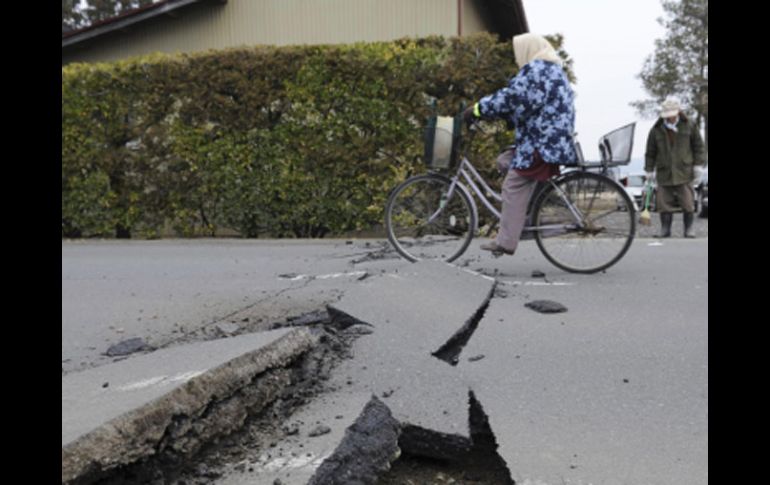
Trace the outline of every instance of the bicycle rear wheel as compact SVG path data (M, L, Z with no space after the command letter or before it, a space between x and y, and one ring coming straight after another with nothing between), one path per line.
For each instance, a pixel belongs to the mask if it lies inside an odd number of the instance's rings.
M624 189L608 177L586 172L574 172L561 177L543 191L533 207L533 224L540 227L535 233L536 242L541 251L550 262L565 271L579 273L594 273L610 267L622 258L629 248L634 238L636 226L636 212L632 201ZM570 205L577 210L580 220L571 209Z
M472 201L462 185L457 184L450 198L446 198L452 181L448 178L437 174L426 174L410 178L395 188L390 195L385 208L385 223L389 241L401 255L412 262L428 259L437 259L451 262L460 256L467 248L474 235L477 217Z

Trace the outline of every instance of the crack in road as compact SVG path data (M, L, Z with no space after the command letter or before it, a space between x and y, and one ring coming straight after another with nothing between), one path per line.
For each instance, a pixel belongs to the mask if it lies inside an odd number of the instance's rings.
M435 431L403 423L399 444L403 455L393 463L391 470L377 481L377 485L402 485L406 476L411 483L481 483L507 485L515 485L515 481L511 478L511 473L505 461L497 452L498 445L487 416L473 391L468 391L468 426L470 438Z
M311 277L295 280L302 282L267 294L250 304L210 321L191 331L166 341L160 343L155 347L159 349L197 341L203 341L221 338L225 336L234 336L246 333L270 330L285 327L321 323L326 317L321 316L313 321L307 320L308 316L321 312L325 313L325 306L338 300L344 295L333 290L323 303L311 310L302 314L285 316L280 319L266 319L262 316L254 324L250 317L242 317L263 305L274 302L283 296L293 292L297 292L307 288L316 279ZM231 324L230 322L238 326L230 331L224 332L218 326ZM288 311L280 311L285 315ZM236 319L242 322L236 323Z
M160 420L167 411L148 409L149 416L136 426L145 427L154 439L125 435L124 440L135 441L136 450L132 456L121 455L119 461L103 466L88 466L72 478L62 480L62 484L73 485L157 483L196 484L210 483L221 475L221 468L255 447L268 448L268 443L287 433L279 424L286 422L295 410L324 392L324 384L339 361L346 358L351 343L360 335L352 329L348 333L329 328L328 324L311 326L311 333L317 334L313 344L294 357L278 361L275 366L251 376L244 375L241 382L235 382L214 393L200 406L188 412L175 411L168 419ZM237 372L238 366L226 366L219 368L228 373ZM196 395L205 392L194 385L188 391ZM77 455L67 456L66 462L78 461ZM63 470L66 457L63 449ZM206 377L210 382L214 377Z
M464 348L467 344L484 316L497 287L497 282L496 280L481 306L477 310L453 336L436 351L431 354L435 357L448 363L454 367L459 361L459 356Z
M379 247L372 250L367 250L360 252L339 256L341 257L338 259L343 259L358 256L364 256L360 258L351 260L349 264L354 265L366 262L383 260L388 259L398 259L401 257L393 248L389 243L378 242ZM372 246L370 242L365 243L367 248Z
M218 459L226 443L241 443L242 448L266 447L271 438L264 436L264 431L287 421L294 409L322 391L318 386L327 379L335 364L314 364L293 363L304 370L302 374L278 368L262 377L275 373L280 384L268 393L239 391L222 401L212 401L196 423L189 416L177 416L163 434L154 458L123 467L107 475L95 474L77 483L133 483L160 479L166 483L209 483L220 475L219 468L244 454ZM388 407L374 396L333 454L321 461L310 484L351 483L333 476L355 477L359 484L396 484L402 467L416 476L420 473L409 467L425 467L424 458L445 460L443 466L468 476L493 480L485 483L514 483L504 461L496 452L497 443L481 406L470 389L468 396L470 438L440 432L394 420ZM377 332L373 326L327 303L325 312L286 320L286 326L303 325L316 328L323 333L322 344L306 355L319 352L320 347L338 357L349 351L354 340L362 334ZM458 331L431 355L454 366L483 318L500 282L495 279L484 300ZM221 323L286 293L304 288L319 277L305 275L283 275L291 281L303 283L285 288L210 323L208 327ZM200 337L205 328L166 344ZM330 275L326 277L358 276L367 272L358 271ZM251 443L256 433L261 434L260 443ZM232 436L220 443L220 434ZM280 412L270 410L283 406ZM295 403L286 406L284 400ZM302 363L310 358L303 355ZM280 435L288 432L275 430ZM308 393L307 385L314 389ZM348 331L347 337L340 339Z

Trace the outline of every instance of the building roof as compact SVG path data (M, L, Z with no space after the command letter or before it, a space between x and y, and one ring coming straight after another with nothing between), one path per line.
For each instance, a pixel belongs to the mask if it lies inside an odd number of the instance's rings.
M515 35L529 32L529 29L522 0L476 0L476 2L486 13L485 17L487 21L493 28L493 32L497 34L503 40L509 40Z
M103 20L83 28L62 32L62 49L85 41L92 40L115 31L123 30L141 22L172 13L177 10L192 5L206 2L224 4L228 0L162 0L151 4L124 12L115 17ZM491 26L491 31L495 33L502 39L509 39L515 35L528 32L528 26L522 0L472 0L479 9L487 24Z
M97 22L89 26L62 33L62 48L95 38L114 31L126 28L135 24L163 15L165 15L190 5L205 2L226 3L228 0L162 0L157 2L124 12L117 16Z

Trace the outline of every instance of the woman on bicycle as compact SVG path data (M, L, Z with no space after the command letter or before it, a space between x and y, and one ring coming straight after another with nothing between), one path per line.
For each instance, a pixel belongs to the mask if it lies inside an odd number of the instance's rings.
M548 41L540 35L528 33L513 37L512 43L516 62L520 70L509 82L507 86L494 93L484 97L463 113L465 121L469 123L479 118L505 120L516 130L516 145L508 148L498 158L498 167L507 171L502 187L502 209L500 229L495 240L479 247L497 254L514 254L525 223L527 207L537 181L544 181L559 173L559 164L568 165L578 163L573 143L575 117L574 94L562 66L562 61Z

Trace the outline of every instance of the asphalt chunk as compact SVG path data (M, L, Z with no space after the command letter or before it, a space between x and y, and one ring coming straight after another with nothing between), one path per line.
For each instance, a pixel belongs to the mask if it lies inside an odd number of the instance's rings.
M535 300L525 304L526 307L538 312L548 314L555 313L559 313L566 312L567 308L560 303L554 301L548 300Z
M141 338L137 337L122 341L109 347L105 354L106 355L111 357L124 356L144 350L148 350L152 348Z

